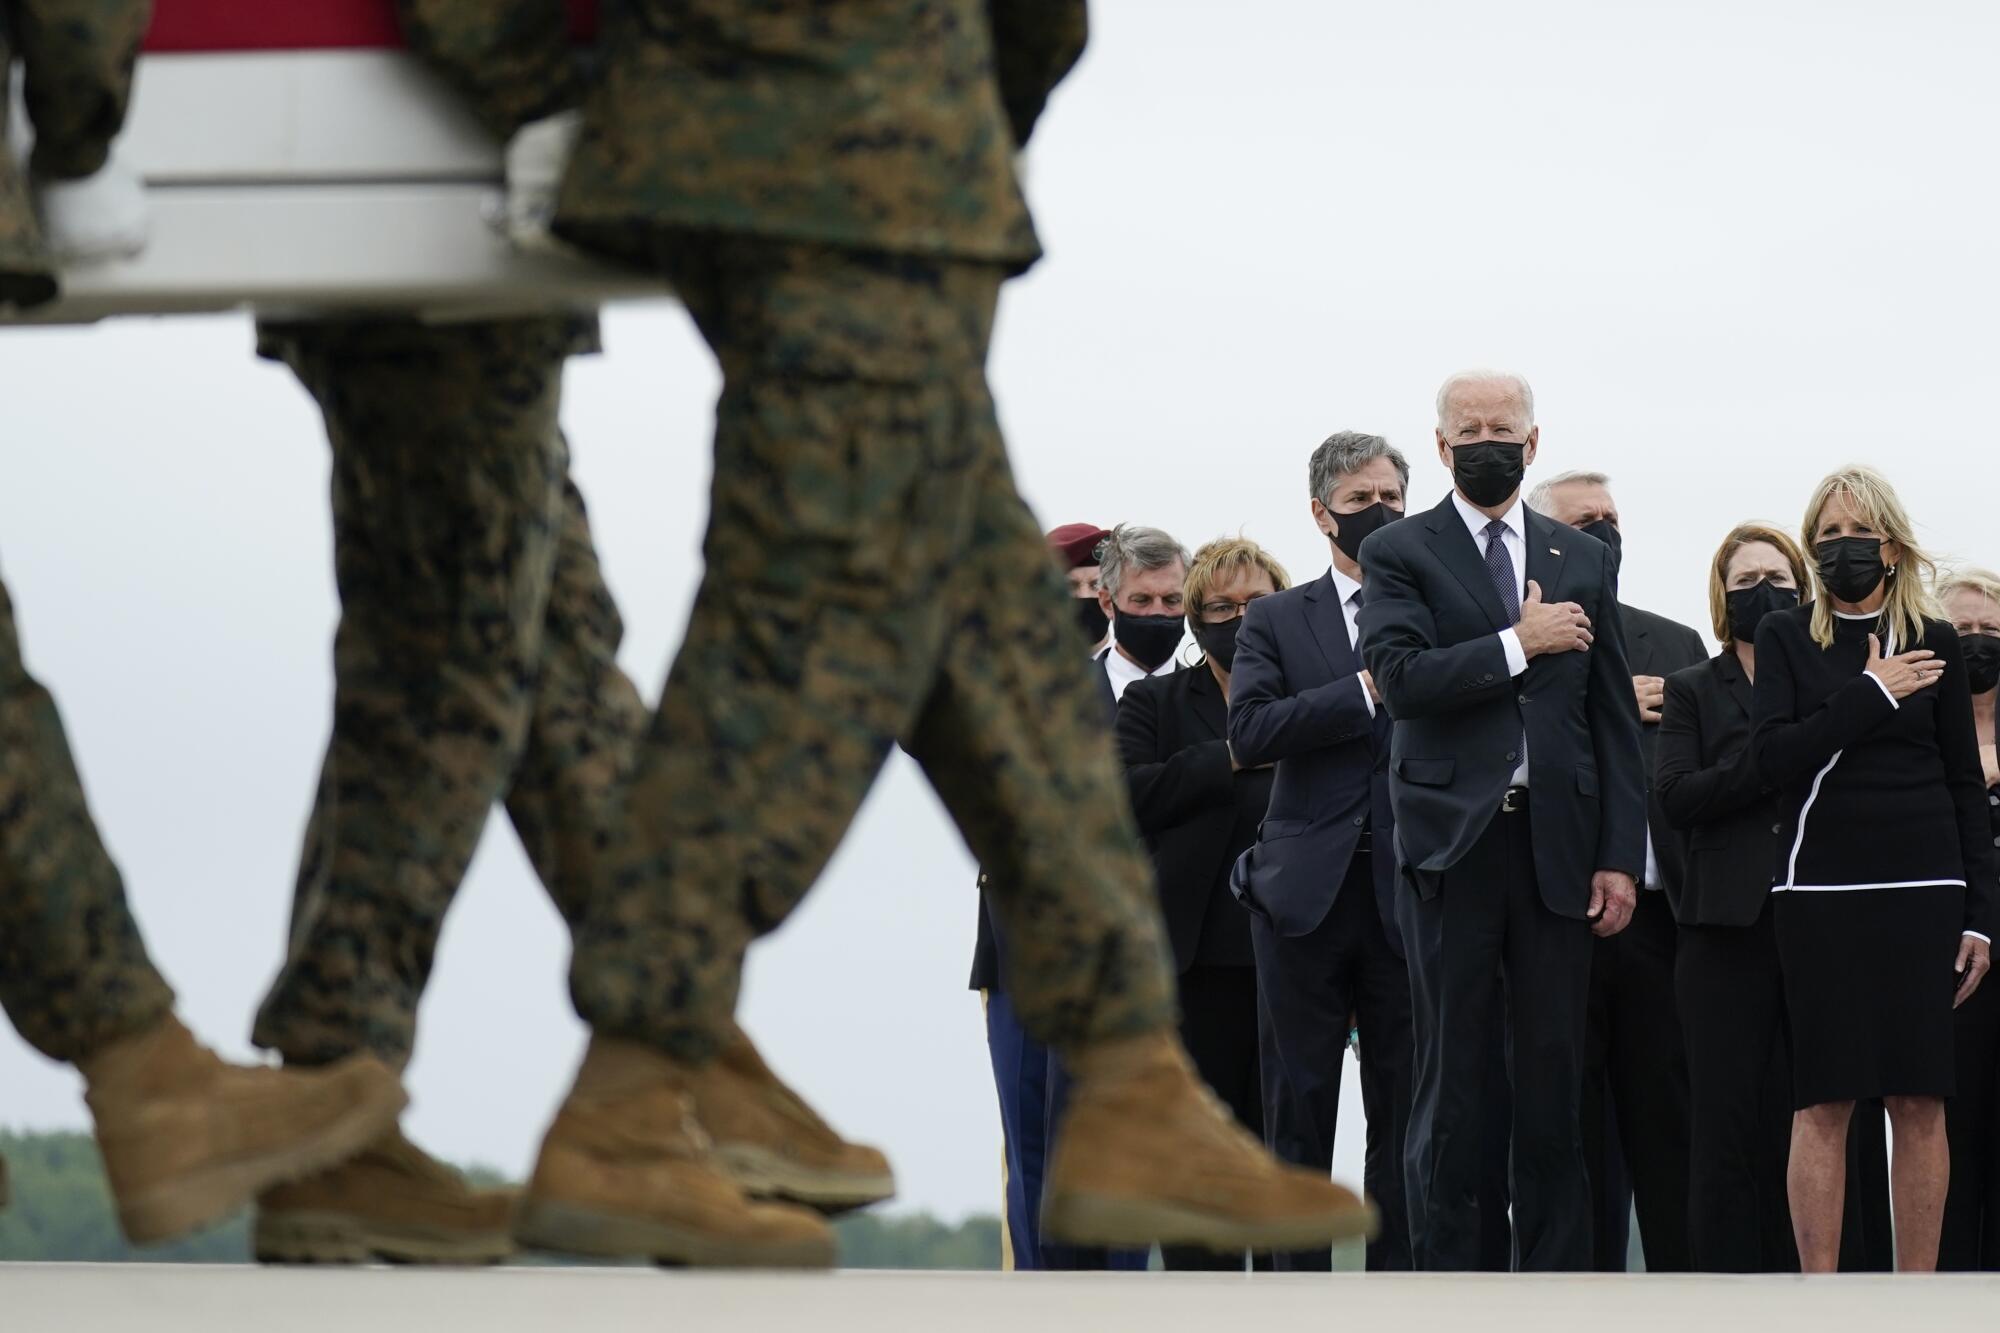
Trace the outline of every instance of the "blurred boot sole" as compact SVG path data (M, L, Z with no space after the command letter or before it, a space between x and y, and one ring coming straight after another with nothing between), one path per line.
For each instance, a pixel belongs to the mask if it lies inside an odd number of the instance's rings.
M895 1196L895 1182L892 1173L852 1173L808 1167L752 1144L717 1145L716 1155L730 1176L752 1197L783 1200L807 1206L828 1214L837 1214L888 1201Z
M474 1233L420 1224L363 1218L336 1212L296 1212L270 1213L259 1211L253 1233L253 1252L258 1262L269 1264L353 1264L379 1261L403 1264L448 1265L490 1265L509 1258L515 1251L510 1232Z
M275 1185L297 1180L339 1164L355 1156L394 1126L408 1099L398 1083L385 1080L347 1114L316 1135L264 1156L226 1163L164 1183L131 1198L118 1200L118 1212L124 1233L133 1244L150 1244L188 1234L226 1217Z
M831 1236L782 1242L756 1242L727 1238L643 1218L600 1211L550 1200L530 1198L523 1203L513 1236L521 1248L606 1258L647 1258L663 1264L721 1268L788 1268L823 1269L833 1267L837 1252Z
M1315 1217L1247 1222L1164 1202L1081 1193L1049 1196L1043 1210L1043 1231L1051 1238L1078 1245L1136 1247L1152 1244L1202 1246L1216 1251L1309 1249L1344 1240L1373 1237L1379 1230L1379 1215L1372 1204L1325 1213Z

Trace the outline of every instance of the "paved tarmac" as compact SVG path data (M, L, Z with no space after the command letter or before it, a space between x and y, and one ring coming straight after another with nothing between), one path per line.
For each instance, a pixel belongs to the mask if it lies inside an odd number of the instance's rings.
M538 1268L467 1271L70 1264L0 1266L0 1328L9 1333L228 1333L238 1329L282 1333L514 1333L518 1331L690 1333L696 1330L803 1333L894 1330L970 1333L1060 1330L1231 1333L1287 1328L1333 1333L1421 1333L1425 1330L1623 1333L1845 1333L1938 1333L2000 1326L2000 1277L1724 1277L1421 1275L1178 1275L847 1273L809 1276Z

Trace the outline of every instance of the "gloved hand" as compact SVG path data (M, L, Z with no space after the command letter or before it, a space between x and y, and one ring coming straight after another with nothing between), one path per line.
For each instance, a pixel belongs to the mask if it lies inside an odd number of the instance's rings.
M505 202L488 216L489 223L504 234L518 248L529 251L548 251L562 248L550 233L559 187L582 126L582 113L571 109L524 125L511 138L505 150Z
M34 183L37 210L50 252L62 263L85 263L132 256L143 250L149 234L149 209L143 182L137 171L113 154L94 175L70 180L37 179Z

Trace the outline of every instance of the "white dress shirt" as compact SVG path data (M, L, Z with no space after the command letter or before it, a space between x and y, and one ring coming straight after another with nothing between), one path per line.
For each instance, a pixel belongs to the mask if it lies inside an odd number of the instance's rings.
M1168 674L1177 669L1172 655L1156 669L1149 673L1117 650L1114 637L1113 646L1101 657L1116 700L1122 700L1122 696L1128 686L1139 679Z
M1527 557L1524 502L1517 496L1514 505L1499 519L1506 527L1501 537L1512 564L1518 601L1525 601ZM1489 539L1485 530L1490 520L1454 489L1451 499L1455 507L1471 534L1483 561ZM1518 677L1527 670L1528 660L1515 629L1511 627L1498 632L1510 676ZM1528 783L1529 763L1524 720L1519 763L1509 781L1510 786L1526 787Z
M1341 571L1336 565L1329 570L1337 594L1340 598L1350 645L1358 661L1360 657L1358 620L1362 585ZM1375 715L1376 709L1374 698L1365 684L1361 684L1361 690L1371 718Z

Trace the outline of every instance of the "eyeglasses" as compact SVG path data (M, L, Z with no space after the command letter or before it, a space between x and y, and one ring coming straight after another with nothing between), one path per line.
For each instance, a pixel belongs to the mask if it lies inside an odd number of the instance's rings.
M1246 612L1249 605L1259 598L1252 598L1241 602L1225 600L1213 600L1202 603L1200 609L1203 620L1212 623L1238 618Z

